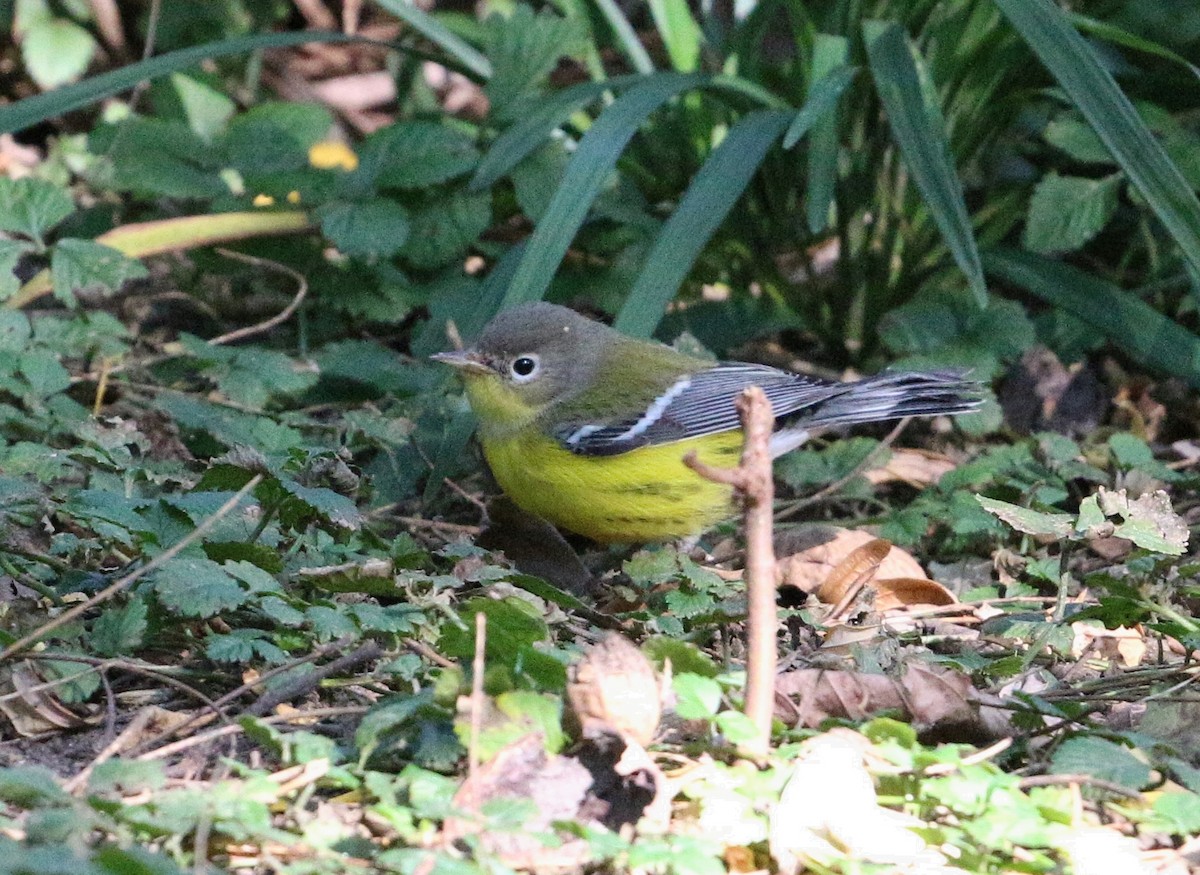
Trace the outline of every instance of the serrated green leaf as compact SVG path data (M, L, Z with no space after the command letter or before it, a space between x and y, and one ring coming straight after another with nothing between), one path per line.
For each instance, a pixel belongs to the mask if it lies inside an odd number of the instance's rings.
M1069 514L1039 512L1028 508L976 494L976 499L983 508L1016 530L1030 535L1063 538L1071 536L1074 532L1075 518Z
M275 173L306 168L309 162L308 153L310 147L325 138L333 127L331 112L322 105L285 102L266 102L232 118L217 145L226 150L231 165L243 173Z
M1111 154L1097 135L1076 112L1065 112L1058 115L1048 123L1043 135L1047 143L1063 151L1074 160L1082 163L1103 164L1111 165L1115 163Z
M127 280L148 276L148 271L140 261L129 258L114 248L88 240L66 239L55 245L51 258L54 296L67 305L74 306L78 293L100 291L105 295L115 294Z
M868 20L863 26L863 35L878 94L884 106L894 136L915 183L956 262L965 276L979 306L987 306L987 290L979 255L963 195L963 189L950 152L946 124L922 59L899 25Z
M16 275L15 270L22 256L33 251L33 247L29 244L22 241L4 238L0 238L0 302L6 300L18 291L22 283L20 278Z
M327 523L345 529L356 529L362 524L362 516L353 501L345 496L325 487L308 487L287 478L280 478L279 487L293 498L303 503L310 513ZM286 515L288 511L284 509L280 513Z
M1124 176L1117 173L1100 179L1066 176L1051 172L1040 180L1030 201L1029 212L1022 238L1025 247L1039 253L1069 252L1081 248L1106 226L1116 212L1118 192Z
M1065 740L1055 751L1051 760L1051 770L1053 774L1068 775L1087 775L1113 782L1133 790L1140 790L1150 782L1151 771L1149 766L1137 758L1130 749L1103 738L1092 736L1078 736Z
M582 35L576 20L561 17L547 9L537 13L528 5L520 4L513 7L509 16L491 15L486 22L487 55L494 70L485 87L492 112L500 118L514 118L524 106L526 99L536 94L538 89L555 67L560 57L574 53L578 48Z
M35 397L44 399L52 395L66 390L70 385L70 374L63 366L55 354L46 349L34 349L19 355L17 370L29 385Z
M0 177L0 230L27 236L41 244L46 233L74 211L74 203L67 192L47 181L27 177L19 179Z
M141 598L135 598L120 608L109 608L96 621L92 628L90 643L102 656L127 656L135 652L142 644L147 625L148 606Z
M407 242L398 254L406 261L419 268L428 269L444 266L461 258L492 222L490 194L457 193L443 198L414 213L411 220L411 232Z
M49 91L79 78L86 70L97 48L96 41L86 29L68 19L56 17L51 17L35 22L24 35L21 46L23 60L27 71L42 90Z
M397 202L383 197L360 202L335 202L323 205L317 212L322 231L343 254L371 258L389 258L401 250L409 236L411 225L408 211Z
M246 601L248 595L241 585L220 566L208 559L178 557L165 563L156 573L154 579L155 591L159 599L168 610L190 617L206 618L238 608Z
M421 189L462 176L474 170L481 156L472 139L464 133L442 124L424 121L409 121L392 124L373 134L364 141L359 149L360 173L380 186L410 189Z
M332 608L321 605L315 605L305 610L306 620L310 623L314 633L320 641L327 641L357 635L359 630L353 620L345 614Z

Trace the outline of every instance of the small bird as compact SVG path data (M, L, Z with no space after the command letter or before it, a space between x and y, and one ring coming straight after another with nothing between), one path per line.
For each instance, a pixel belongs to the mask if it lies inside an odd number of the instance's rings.
M456 367L464 376L468 398L477 417L483 452L501 488L522 509L567 530L604 543L641 543L693 536L732 514L732 488L704 479L682 461L690 451L709 465L735 466L744 442L735 400L748 386L758 385L770 401L777 424L771 440L772 458L802 445L814 428L975 410L979 403L978 386L956 372L888 373L850 383L823 380L758 364L705 361L655 342L631 338L562 306L541 302L519 306L496 315L470 349L436 354L433 359Z

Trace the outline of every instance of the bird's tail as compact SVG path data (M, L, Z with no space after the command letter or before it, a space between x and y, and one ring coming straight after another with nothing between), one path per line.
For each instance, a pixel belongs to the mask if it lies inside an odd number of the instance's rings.
M975 411L982 404L981 383L970 380L965 372L948 370L929 372L887 372L845 385L844 391L806 411L803 425L807 429L898 419L911 416L953 415Z

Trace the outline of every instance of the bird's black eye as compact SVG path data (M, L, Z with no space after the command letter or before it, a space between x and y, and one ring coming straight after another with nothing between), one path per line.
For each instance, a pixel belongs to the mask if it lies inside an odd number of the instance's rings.
M529 377L534 373L537 367L537 362L535 358L528 356L523 356L516 359L512 364L512 372L519 377Z

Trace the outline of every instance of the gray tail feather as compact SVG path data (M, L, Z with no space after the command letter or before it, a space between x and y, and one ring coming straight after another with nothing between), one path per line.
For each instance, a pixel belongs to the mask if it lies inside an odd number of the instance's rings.
M982 404L982 383L968 379L968 372L947 370L930 372L886 372L863 380L845 384L845 391L805 411L800 418L804 427L837 426L898 419L910 416L952 415L974 411Z

